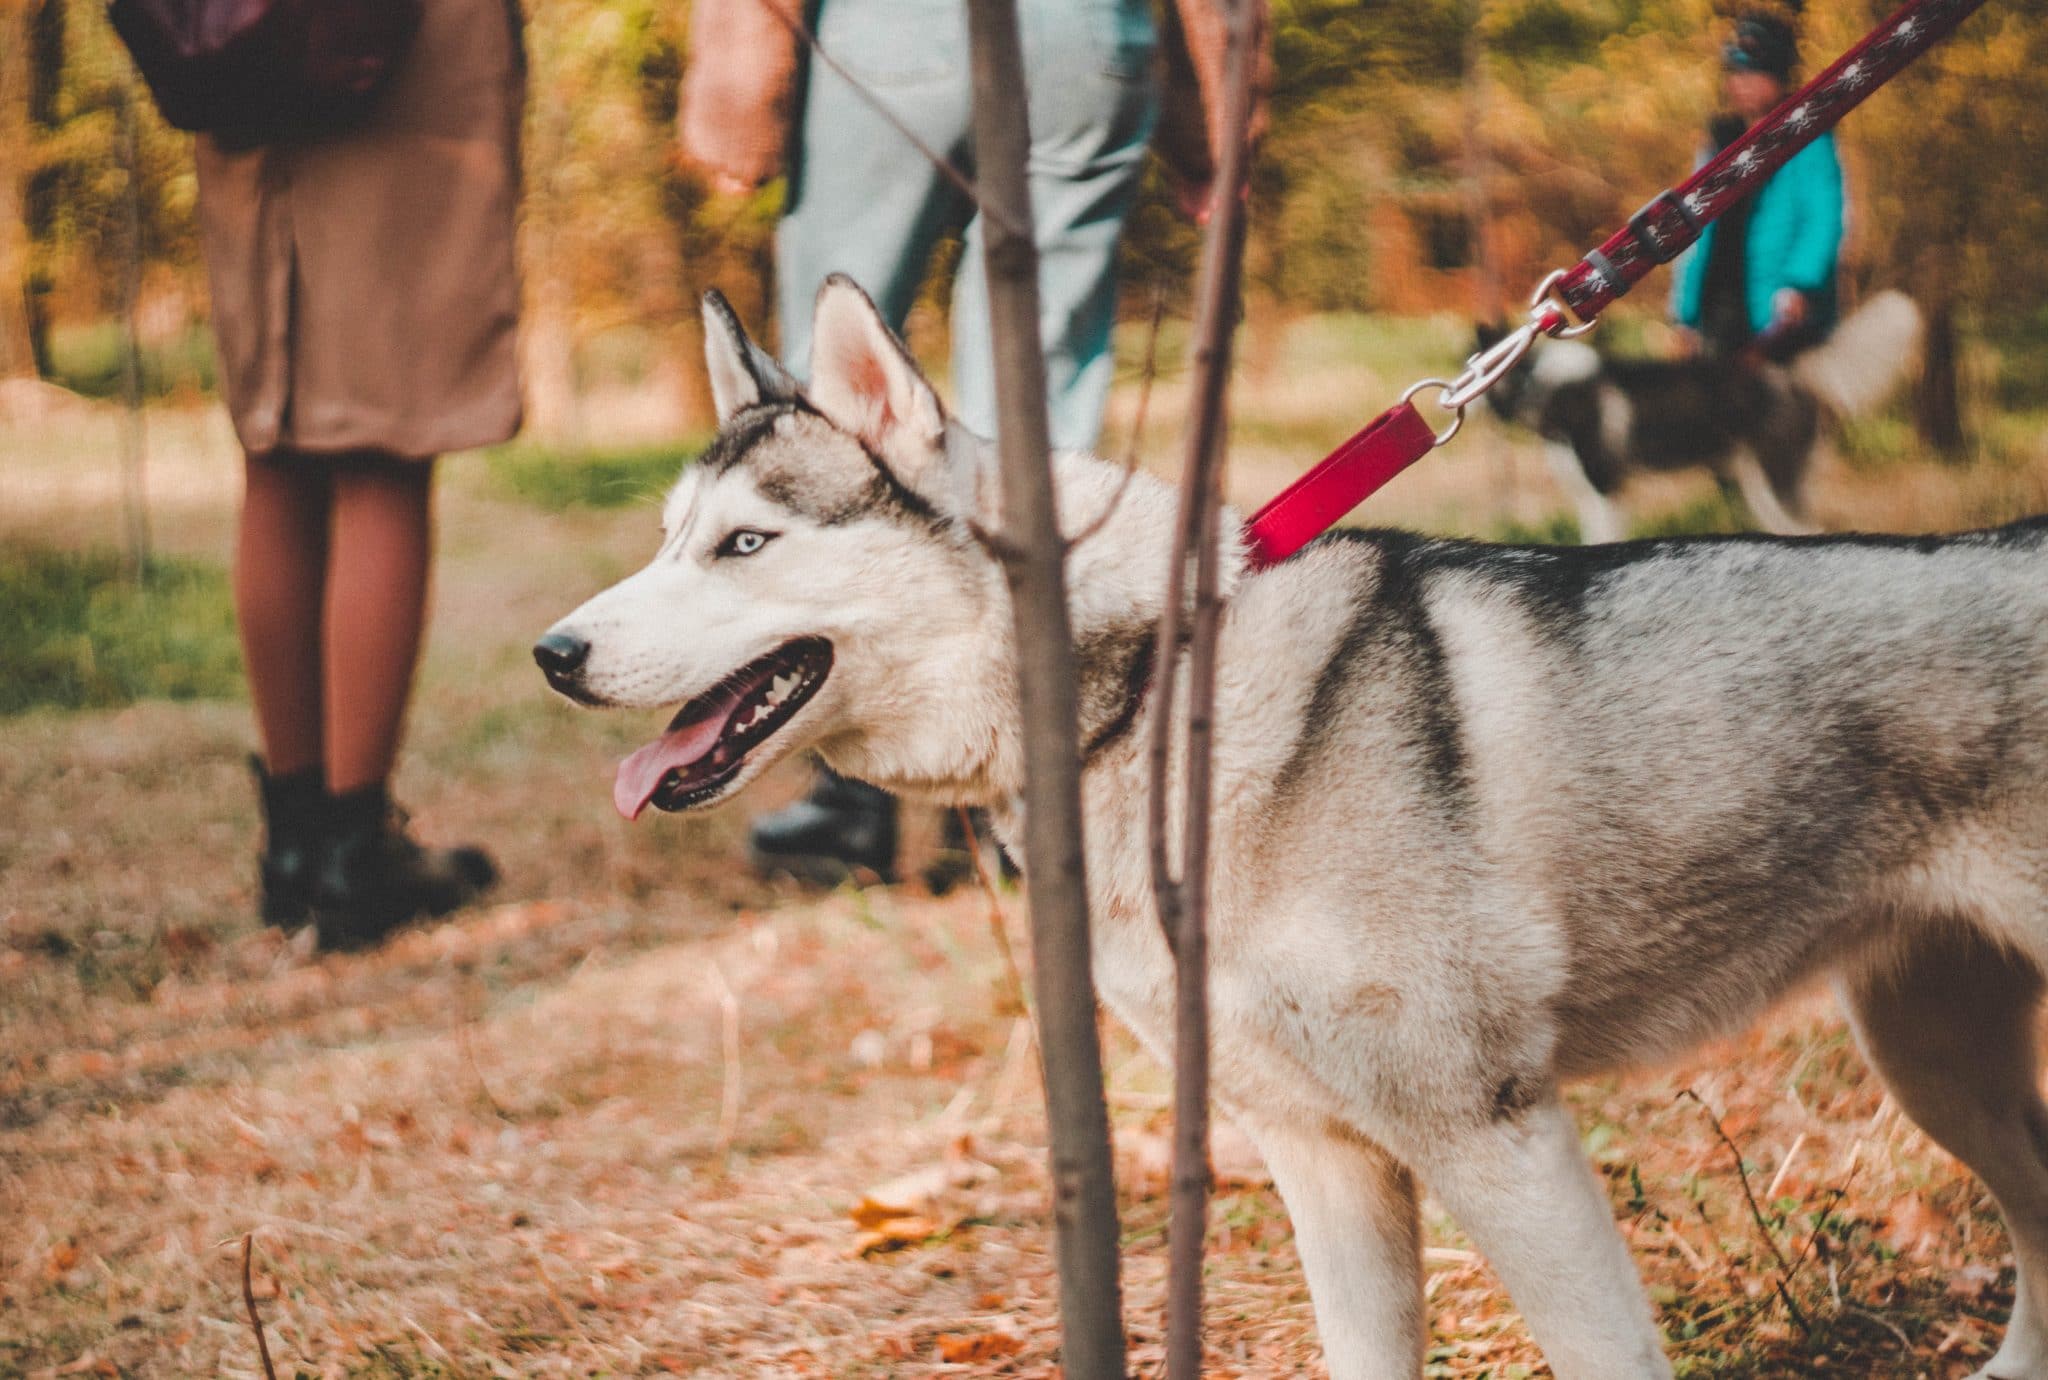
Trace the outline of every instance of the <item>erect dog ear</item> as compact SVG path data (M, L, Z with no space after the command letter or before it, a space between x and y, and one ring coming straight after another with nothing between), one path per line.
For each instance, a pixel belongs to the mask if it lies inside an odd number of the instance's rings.
M923 469L943 454L945 412L934 390L866 294L848 277L834 273L820 290L814 316L808 390L809 401L834 425L856 437L899 469L905 479L916 480Z
M707 368L718 422L722 425L734 414L759 402L796 396L797 384L781 366L749 338L731 306L718 290L707 290L702 300Z

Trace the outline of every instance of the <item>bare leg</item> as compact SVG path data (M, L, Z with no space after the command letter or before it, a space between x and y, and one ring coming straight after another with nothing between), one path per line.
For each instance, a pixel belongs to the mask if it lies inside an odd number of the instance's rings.
M1604 1193L1585 1158L1569 1113L1554 1097L1530 1107L1519 1116L1437 1139L1417 1171L1492 1262L1559 1380L1661 1380L1671 1374L1661 1340Z
M384 782L390 774L401 735L425 621L432 548L431 463L365 455L332 464L333 528L324 617L323 661L327 774L330 792L339 795Z
M1979 1376L2001 1380L2035 1380L2048 1374L2048 1164L2048 1110L2040 1096L2034 1020L2043 988L2042 974L2031 961L1996 949L1984 940L1962 933L1927 937L1900 963L1884 963L1842 985L1862 1046L1897 1101L1919 1126L1972 1169L1993 1193L2005 1217L2017 1265L2014 1308L2003 1346Z
M266 768L272 777L285 777L320 765L323 760L321 629L327 563L330 490L327 471L319 462L289 454L247 457L234 577L237 619Z
M1337 1127L1327 1132L1249 1127L1289 1210L1332 1380L1414 1380L1422 1366L1425 1331L1422 1304L1419 1218L1413 1177L1379 1146Z

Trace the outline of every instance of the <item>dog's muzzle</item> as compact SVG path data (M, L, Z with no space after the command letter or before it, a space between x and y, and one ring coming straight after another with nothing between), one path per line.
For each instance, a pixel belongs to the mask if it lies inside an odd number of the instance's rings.
M539 639L532 648L534 660L555 690L580 701L587 701L588 692L582 689L580 671L588 658L591 648L588 642L572 634L560 631L550 631Z

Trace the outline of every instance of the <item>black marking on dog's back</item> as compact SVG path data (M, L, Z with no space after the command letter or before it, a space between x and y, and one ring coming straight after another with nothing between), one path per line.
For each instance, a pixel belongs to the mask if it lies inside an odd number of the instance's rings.
M1132 727L1151 687L1157 650L1156 635L1147 631L1136 639L1136 645L1130 652L1124 678L1121 703L1114 716L1093 732L1083 747L1082 758L1084 766L1093 761L1098 754L1122 738ZM1077 660L1085 664L1087 659L1077 651Z
M1364 534L1383 556L1370 592L1362 591L1351 622L1320 670L1306 710L1304 728L1279 776L1283 783L1300 780L1304 765L1334 748L1343 731L1347 705L1357 698L1353 683L1398 676L1401 708L1395 721L1407 729L1435 801L1454 814L1462 814L1471 799L1468 764L1446 656L1426 605L1425 568L1414 559L1430 541L1405 533L1385 531ZM1358 538L1333 532L1317 542Z
M1628 568L1659 560L1682 559L1733 545L1880 550L1933 554L1950 547L1976 545L2029 549L2048 543L2048 515L2039 515L2000 527L1943 535L1906 535L1865 533L1777 536L1751 533L1652 538L1588 546L1511 545L1467 540L1426 538L1393 529L1334 529L1311 543L1356 542L1380 547L1421 582L1438 572L1468 573L1514 595L1547 630L1569 639L1570 627L1605 581Z

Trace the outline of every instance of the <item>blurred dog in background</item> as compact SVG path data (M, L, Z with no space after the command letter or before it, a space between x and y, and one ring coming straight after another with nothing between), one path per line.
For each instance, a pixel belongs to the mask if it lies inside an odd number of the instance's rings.
M1779 535L1817 532L1804 495L1825 417L1857 417L1887 399L1917 362L1923 330L1922 314L1908 296L1890 289L1874 296L1818 344L1783 364L1767 362L1760 353L1675 360L1612 360L1581 341L1547 341L1486 395L1501 418L1529 427L1542 436L1553 471L1577 509L1582 542L1603 543L1625 539L1628 523L1615 498L1634 474L1704 468L1737 488L1759 527ZM1481 327L1478 338L1482 350L1504 336L1500 327Z

